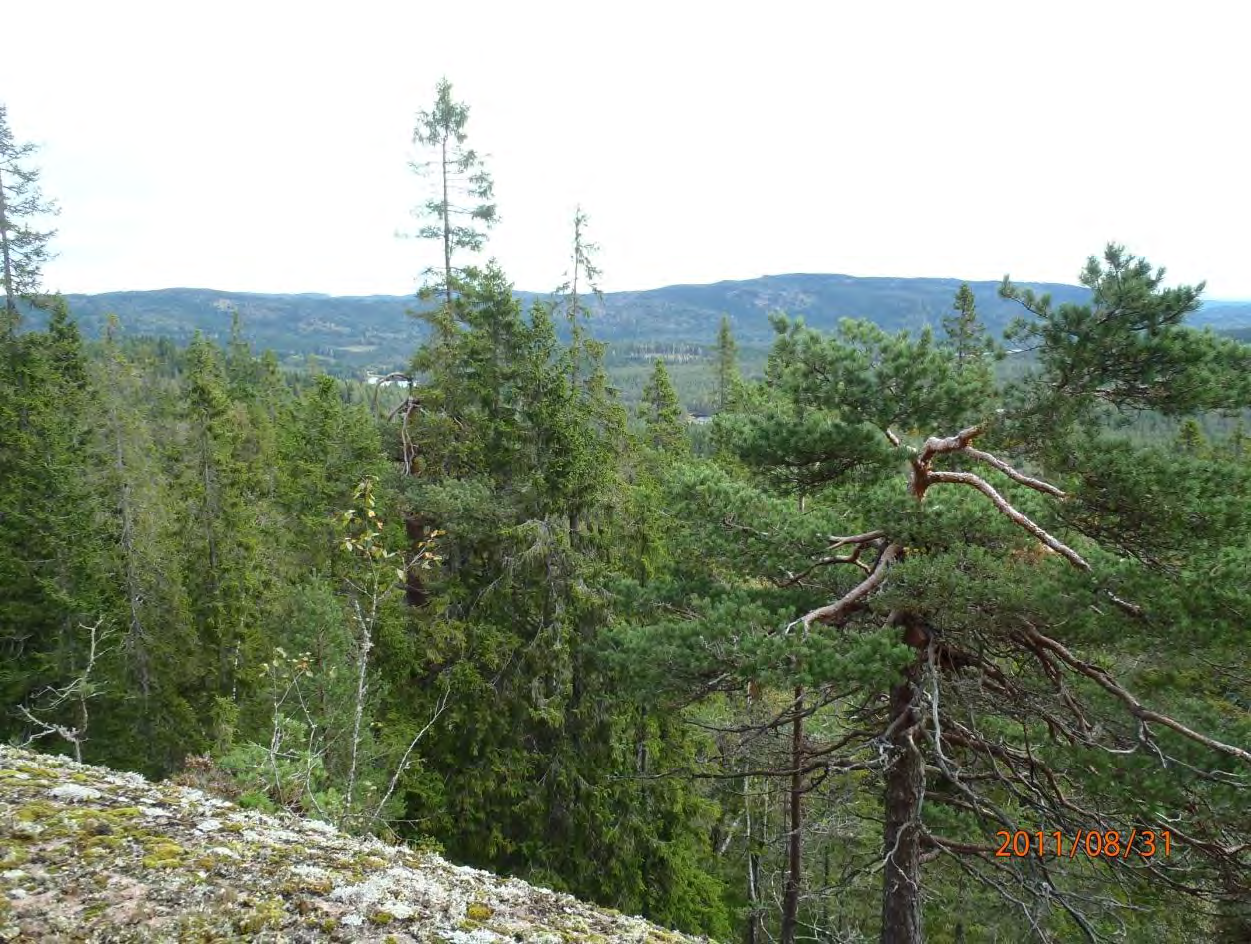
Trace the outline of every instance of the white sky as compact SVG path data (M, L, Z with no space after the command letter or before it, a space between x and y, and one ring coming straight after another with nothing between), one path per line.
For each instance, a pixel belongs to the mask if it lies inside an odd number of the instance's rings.
M548 290L562 279L575 203L588 211L610 291L794 272L1074 281L1086 257L1114 239L1170 270L1170 280L1208 280L1210 298L1251 298L1251 126L1249 122L1251 8L1233 0L849 2L694 2L413 2L38 0L5 9L0 91L18 140L38 141L46 192L61 202L59 258L48 270L47 287L71 292L191 286L247 291L404 294L438 253L432 245L396 238L423 192L408 167L414 114L429 105L442 73L470 106L469 143L490 156L502 218L488 246L520 289Z

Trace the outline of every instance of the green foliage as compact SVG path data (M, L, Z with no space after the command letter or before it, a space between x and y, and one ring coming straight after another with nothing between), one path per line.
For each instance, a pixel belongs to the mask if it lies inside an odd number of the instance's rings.
M97 568L104 538L98 523L101 506L88 445L93 408L79 335L62 301L54 303L50 330L0 340L0 430L4 430L0 459L0 582L6 590L0 598L0 695L6 706L16 706L34 692L62 681L74 666L80 666L80 626L97 624L107 588ZM15 732L11 718L2 722L6 735Z
M962 283L956 295L953 307L955 313L941 319L945 343L955 352L957 373L974 373L984 385L993 381L993 361L1004 359L1004 349L990 337L978 314L975 297L968 283Z
M647 443L654 449L662 451L681 451L686 445L687 439L682 409L662 359L657 359L651 375L643 391L638 413L645 423Z
M728 316L723 314L718 331L716 354L717 406L719 410L724 411L730 406L742 382L737 357L737 344L734 338Z
M746 769L789 785L793 766L815 757L802 783L806 819L840 816L816 788L839 768L864 771L848 790L881 792L891 776L884 763L902 720L875 708L903 687L919 715L911 741L934 770L913 806L901 812L887 790L886 810L956 844L979 845L1006 823L1068 823L1066 808L1085 811L1070 827L1144 825L1242 837L1249 826L1236 801L1247 786L1236 745L1246 743L1232 674L1215 687L1191 677L1190 668L1207 663L1236 674L1231 632L1248 592L1245 574L1233 576L1244 555L1251 481L1242 467L1204 443L1196 421L1181 427L1180 450L1158 440L1148 446L1119 434L1108 408L1173 416L1248 406L1246 349L1181 324L1197 307L1197 289L1163 289L1160 274L1114 247L1083 276L1093 302L1050 309L1050 302L1006 285L1004 295L1025 303L1035 318L1016 332L1038 348L1006 390L997 387L971 292L960 291L945 341L846 320L829 336L780 315L763 382L744 391L714 425L718 460L666 469L663 567L617 587L630 617L614 624L612 656L637 689L680 703L700 702L703 719L717 704L721 777ZM1246 889L1246 870L1218 854L1180 866L1200 888ZM804 875L819 867L855 870L855 853L813 828L799 857ZM1104 890L1104 881L1058 863L1047 893L1084 901ZM1179 736L1173 721L1142 725L1134 697L1227 745ZM941 858L926 867L925 882L945 896L968 867ZM743 850L785 870L785 842L759 844L748 835ZM784 743L777 732L800 703L806 707L799 747ZM1125 918L1111 897L1087 919L1106 930ZM1017 879L995 878L1032 897L1027 862ZM1142 893L1166 908L1182 905L1158 886ZM799 906L807 923L831 921L809 900ZM1065 912L1043 921L1050 934L1065 933ZM1233 779L1205 782L1201 770L1216 766ZM980 925L985 933L1012 933L992 917Z
M45 307L50 300L41 295L42 268L50 257L49 244L56 231L36 229L37 219L57 213L56 205L44 199L38 184L40 171L26 163L36 147L31 143L19 144L12 134L5 106L0 103L0 277L4 290L4 312L0 322L0 339L7 338L16 328L19 317L18 300Z
M783 818L797 755L803 763L802 921L832 940L876 931L883 788L902 726L891 729L886 697L908 679L918 715L910 734L928 764L920 821L932 835L970 847L989 843L1003 816L1027 829L1169 824L1197 839L1158 873L1222 899L1209 916L1145 873L1056 861L1047 887L1088 909L1095 930L1132 939L1237 938L1245 866L1218 854L1248 834L1243 761L1133 709L1104 682L1120 684L1146 707L1231 746L1251 740L1243 649L1251 567L1241 350L1184 326L1198 294L1163 288L1156 272L1118 252L1087 271L1088 293L1056 307L1008 287L1034 310L1023 334L1036 349L996 375L978 315L986 296L962 291L945 335L844 320L829 334L778 316L773 351L744 347L744 383L728 318L715 347L657 341L613 353L591 338L586 293L597 273L579 212L569 281L554 301L526 304L497 266L459 267L407 388L375 390L253 355L242 306L225 343L124 338L115 323L86 351L63 303L51 307L46 329L8 337L0 348L0 689L3 705L82 733L84 758L168 774L187 756L212 750L249 806L296 809L364 831L435 839L457 860L534 880L693 931L736 939L749 910L774 935L790 826ZM930 938L1019 938L1023 921L982 878L1028 901L1053 939L1072 934L1069 912L1042 898L1026 861L991 870L954 852L931 859L922 874ZM803 620L864 582L891 546L882 581L834 618ZM681 403L718 409L693 454ZM640 396L639 437L610 380L615 369ZM0 735L21 742L38 730L12 709L0 715ZM798 755L792 738L797 692L804 708ZM105 641L90 661L90 627Z
M433 151L435 155L428 161L410 165L415 172L431 176L434 193L414 214L433 221L417 231L418 238L439 241L442 246L444 265L426 269L422 297L428 299L441 294L450 305L459 271L453 264L455 253L463 251L478 252L486 240L485 230L498 222L497 206L492 202L493 183L481 157L473 150L465 147L469 107L453 100L451 84L444 78L437 83L434 106L418 114L413 139L415 144Z
M668 759L691 749L683 731L665 725L654 738L642 708L612 695L613 677L599 657L599 629L609 614L608 583L616 568L634 563L622 545L636 539L636 495L623 477L626 417L605 383L601 348L574 331L570 348L558 344L551 306L534 305L525 315L502 272L468 269L441 329L416 360L427 382L416 393L425 407L410 427L419 467L405 482L410 520L430 521L446 532L446 566L429 580L422 640L387 638L384 659L400 679L420 678L402 712L419 717L430 710L432 692L449 692L446 711L423 743L426 764L444 774L407 781L407 818L429 823L452 855L476 864L528 876L627 910L668 917L688 928L724 928L725 911L699 853L706 810L685 784L652 784L636 779L641 738L646 737L655 758ZM572 283L563 301L577 312Z
M1190 328L1182 322L1199 309L1203 285L1163 288L1164 269L1153 270L1145 260L1128 254L1122 246L1108 245L1102 261L1091 256L1080 280L1091 292L1091 304L1063 304L1053 309L1050 297L1012 286L1006 279L1000 293L1023 304L1034 317L1017 321L1010 336L1039 345L1040 372L1032 387L1038 410L1089 419L1097 406L1106 405L1119 410L1152 409L1169 416L1246 404L1251 397L1251 349L1239 342Z

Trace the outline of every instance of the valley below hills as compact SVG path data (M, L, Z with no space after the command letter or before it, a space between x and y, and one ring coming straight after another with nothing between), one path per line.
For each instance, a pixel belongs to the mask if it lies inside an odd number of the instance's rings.
M166 336L182 344L198 332L220 340L228 336L233 312L238 310L246 337L259 349L272 349L284 363L296 366L314 356L328 372L346 377L401 368L424 336L424 322L413 316L422 306L414 296L333 296L321 294L262 294L186 288L67 295L71 309L88 337L99 337L109 315L117 315L125 335ZM782 311L821 329L833 328L841 318L866 318L891 331L939 325L961 283L958 279L865 277L831 274L789 274L701 285L676 285L648 290L605 293L600 300L588 298L593 311L592 334L615 348L713 344L721 315L728 315L737 340L748 346L766 346L772 338L769 312ZM999 282L971 282L983 322L997 336L1023 309L998 297ZM1194 325L1251 333L1251 302L1208 302L1192 321ZM1050 293L1055 303L1086 301L1086 289L1065 284L1019 283L1038 292ZM519 291L516 295L526 304L552 296Z

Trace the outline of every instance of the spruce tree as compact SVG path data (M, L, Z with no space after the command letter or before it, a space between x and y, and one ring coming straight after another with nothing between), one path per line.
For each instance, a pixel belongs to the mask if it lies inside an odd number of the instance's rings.
M602 302L602 295L598 286L598 279L601 273L595 259L600 247L586 238L588 218L579 205L575 211L573 223L573 239L570 270L566 273L566 280L555 290L558 300L557 307L562 309L569 325L570 335L570 382L576 386L581 372L586 331L583 323L591 313L584 300L586 289Z
M255 644L258 596L266 572L257 564L263 532L258 525L259 503L248 499L254 494L259 463L247 464L243 448L251 433L246 408L231 399L221 349L198 334L187 350L187 378L181 414L184 423L183 462L180 490L185 504L185 580L206 660L202 710L226 709L238 703L251 686L247 664L261 655Z
M956 294L953 305L954 313L943 317L942 322L945 343L955 352L957 372L977 371L988 377L993 369L990 361L1003 356L1002 348L991 339L978 315L975 297L968 283L962 283Z
M40 171L29 164L28 160L36 149L33 143L17 143L9 124L6 107L0 102L0 276L3 280L4 294L3 320L0 324L0 338L14 332L19 318L18 301L40 302L42 267L50 258L49 244L56 231L36 228L37 219L57 213L56 205L44 198L39 186Z
M157 407L145 389L145 377L123 348L117 318L109 317L99 355L91 364L99 416L94 426L94 451L100 460L95 485L113 500L105 502L101 522L109 537L101 568L112 593L108 621L119 630L119 644L107 664L110 680L98 721L100 747L109 764L158 776L173 770L184 756L202 750L205 744L189 695L194 689L203 664L193 629L184 582L178 512L157 443Z
M682 417L682 409L663 360L658 358L655 362L653 371L644 387L638 411L645 424L647 442L655 449L662 451L681 450L687 443L686 429Z
M741 381L737 358L737 345L733 335L728 315L722 315L718 332L716 363L717 387L717 400L718 410L726 410L738 385Z
M421 630L382 639L388 684L405 693L405 717L423 718L443 691L449 692L446 712L422 745L423 761L434 774L410 780L408 818L425 820L451 853L463 861L521 875L613 905L709 930L725 927L718 884L698 862L709 810L687 785L637 780L639 750L672 764L692 749L683 732L619 697L599 653L599 636L611 613L610 583L627 543L620 534L630 499L618 468L625 420L604 381L598 346L585 339L575 383L573 351L558 342L554 306L537 304L524 311L503 273L492 266L466 272L451 306L458 329L443 348L447 369L430 375L408 430L421 471L403 481L407 500L442 537L445 566L426 575L424 605L411 613Z
M1176 440L1177 447L1182 451L1191 455L1195 455L1201 452L1206 446L1206 438L1198 421L1193 417L1187 417L1182 423L1179 429Z
M411 170L430 179L434 194L413 212L418 218L432 221L418 229L417 238L439 241L444 262L441 267L429 267L423 274L426 280L422 290L423 299L443 295L445 304L451 305L460 268L455 265L457 252L478 252L486 240L486 230L498 222L497 206L493 203L493 181L481 156L474 150L466 147L469 106L452 98L452 85L444 78L437 83L433 107L419 112L413 136L414 143L434 153L427 161L410 163Z
M81 339L64 299L53 297L48 330L11 337L9 356L0 360L0 424L5 442L0 450L0 579L6 591L0 597L0 647L5 657L0 674L0 697L6 710L1 723L13 734L13 710L22 705L37 709L28 699L65 686L82 672L92 626L99 627L108 613L109 591L101 558L105 541L100 527L103 499L95 472L99 460L90 440L95 404ZM41 716L43 720L79 732L73 742L76 752L82 751L85 718L74 718L72 704L61 704L62 716ZM26 729L26 736L48 734Z

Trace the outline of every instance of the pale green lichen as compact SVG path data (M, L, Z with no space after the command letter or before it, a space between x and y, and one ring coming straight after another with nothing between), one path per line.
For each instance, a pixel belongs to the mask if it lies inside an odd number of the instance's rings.
M160 941L216 942L301 940L364 941L400 944L441 940L453 944L516 942L523 944L656 944L691 940L630 917L612 915L566 896L445 862L433 849L398 846L344 835L326 824L242 810L198 790L165 784L0 746L0 886L23 894L0 896L0 940L128 941L137 944Z

